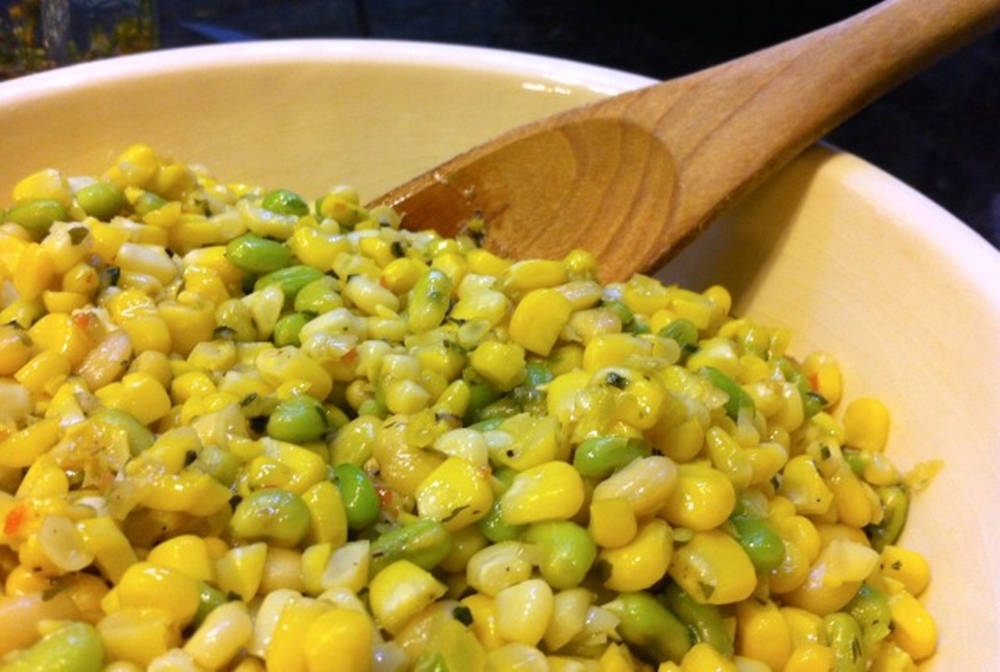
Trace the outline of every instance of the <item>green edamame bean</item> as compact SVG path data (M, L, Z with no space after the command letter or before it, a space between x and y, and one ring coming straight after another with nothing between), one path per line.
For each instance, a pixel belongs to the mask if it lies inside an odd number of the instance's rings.
M268 193L262 198L261 207L271 212L283 215L293 215L301 217L309 213L309 209L306 203L298 194L286 189L278 189Z
M230 521L230 530L233 537L240 539L266 539L280 546L294 546L302 540L308 532L310 524L310 516L309 509L300 497L288 491L280 489L256 490L239 503Z
M146 191L139 195L133 204L133 209L138 216L143 216L166 205L167 201L158 195L154 193Z
M891 612L887 598L882 592L868 584L864 584L844 610L851 615L860 626L862 633L862 642L865 652L872 651L876 646L891 633Z
M451 672L442 653L438 652L428 652L426 651L421 653L417 660L412 672Z
M691 633L670 611L651 595L645 592L622 593L617 599L605 606L618 615L621 620L617 630L627 642L633 645L641 652L659 662L671 661L679 662L693 644Z
M477 416L480 421L497 419L502 420L522 412L524 410L520 404L510 397L503 397L479 410Z
M826 635L828 646L834 651L834 663L833 672L865 672L865 659L862 644L862 635L860 627L853 617L846 613L838 612L826 616L823 620L824 631Z
M446 274L438 269L432 268L419 279L409 293L408 306L408 325L410 330L417 333L425 332L440 325L448 310L452 288L452 282Z
M343 306L343 301L338 290L338 282L334 277L324 276L311 282L302 288L297 294L294 301L294 310L298 312L304 312L320 315Z
M879 524L866 526L865 531L874 549L881 552L885 546L895 543L901 534L908 516L909 498L905 489L901 486L884 486L876 489L883 508L883 519Z
M281 401L270 415L266 428L268 435L275 439L295 443L304 443L316 440L323 436L329 427L326 411L318 400L308 395L301 395Z
M300 346L299 333L304 325L312 318L304 313L298 312L294 312L286 315L280 318L275 325L273 335L273 340L276 346L280 347L288 345Z
M649 448L640 440L617 437L593 437L583 441L576 449L573 456L573 466L585 477L603 478L632 462L636 459L650 454Z
M728 395L728 399L724 407L727 415L733 420L737 420L741 409L748 408L751 412L755 412L755 405L752 398L738 383L725 373L714 367L707 366L700 369L699 373L710 381L714 385Z
M466 425L472 424L481 420L480 415L481 411L500 397L500 391L488 383L482 382L474 382L469 384L470 392L470 397L464 419Z
M510 392L510 398L525 411L540 415L545 413L545 405L546 393L538 387L551 381L554 377L545 362L531 361L526 364L526 375L524 380Z
M63 626L45 636L22 654L3 666L3 672L37 672L41 670L48 672L100 672L104 664L104 651L100 636L95 628L88 623L74 622Z
M212 444L207 444L201 450L196 461L191 466L196 469L208 474L221 483L227 486L232 485L236 480L241 464L238 458L228 451L223 450Z
M500 507L500 499L497 498L486 516L479 520L477 524L483 535L492 542L496 543L518 539L524 531L524 525L510 525L503 520Z
M310 266L302 265L296 265L280 269L267 274L258 279L254 285L254 292L271 285L279 285L288 300L294 301L299 291L307 285L324 276L321 271Z
M699 603L675 583L671 583L666 589L661 599L669 610L685 625L691 630L698 642L707 643L727 657L733 654L733 644L725 624L722 612L717 605Z
M450 553L453 544L451 536L439 521L427 519L421 519L413 523L393 528L385 532L371 543L371 574L375 575L383 568L399 560L407 560L427 570L433 569Z
M86 214L102 220L108 220L121 212L127 202L123 190L116 185L108 182L96 182L80 189L75 195L77 201Z
M691 321L684 318L677 318L671 322L665 327L658 332L659 336L672 339L683 349L698 345L698 329Z
M32 199L19 202L9 209L4 216L4 221L16 223L33 233L40 234L46 233L52 224L57 221L66 221L67 217L66 209L60 202L50 199Z
M269 273L284 268L289 264L292 254L288 247L278 242L250 233L246 233L230 241L226 247L225 256L235 265L246 272L255 273Z
M191 626L196 627L200 625L204 620L215 608L228 602L227 595L220 590L202 581L199 586L200 590L198 608L192 620Z
M128 412L106 407L102 407L91 416L91 420L100 423L113 426L126 432L131 456L136 456L148 449L155 442L155 435L140 421Z
M570 521L548 521L533 524L529 526L524 536L526 541L535 545L540 551L538 566L543 579L555 589L562 590L576 587L582 582L597 556L597 547L589 532L584 528Z
M767 520L754 512L748 507L738 505L736 510L729 518L736 539L746 552L757 570L761 572L767 572L780 565L784 558L785 552L784 542L779 534Z
M334 469L336 484L342 497L346 511L349 528L353 530L363 529L371 525L377 518L380 508L380 500L369 478L360 467L351 463L338 464Z

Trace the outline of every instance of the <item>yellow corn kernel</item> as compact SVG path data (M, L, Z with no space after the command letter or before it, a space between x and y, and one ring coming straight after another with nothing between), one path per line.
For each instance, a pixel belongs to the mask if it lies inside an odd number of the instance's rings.
M569 279L565 267L561 262L552 260L533 259L514 263L505 270L502 277L502 281L505 291L512 292L518 292L555 286L563 284Z
M112 518L105 516L80 521L77 526L85 545L95 558L95 564L104 576L112 583L118 584L128 568L135 564L138 559L129 540Z
M812 521L805 517L796 515L772 519L772 524L785 542L793 544L801 551L807 562L812 562L817 558L822 548L822 542L818 531Z
M681 464L678 468L677 483L659 513L664 518L673 525L699 531L714 529L723 523L731 514L735 504L735 490L731 482L723 473L706 464Z
M277 619L270 642L267 647L265 660L267 669L291 672L309 672L305 654L302 635L308 632L311 626L319 617L334 608L327 601L300 598L291 600L281 611Z
M355 593L359 593L367 583L371 558L370 549L370 542L366 539L345 544L332 552L321 577L321 585L324 590L329 590L337 588L346 588Z
M601 334L592 339L586 346L583 357L583 368L587 371L593 372L607 367L628 366L630 358L645 356L651 353L651 345L647 342L630 334L620 333L613 334Z
M184 267L200 267L213 270L223 282L230 286L239 286L244 274L242 270L231 262L226 255L226 248L221 244L192 250L184 256Z
M606 498L625 498L630 504L637 519L659 511L666 503L677 481L677 468L670 459L662 456L651 456L636 459L601 482L594 488L593 497L594 501Z
M453 285L457 287L464 278L468 271L468 265L464 258L461 254L451 252L451 253L440 254L434 257L431 267L442 271L451 281Z
M780 611L788 628L791 645L793 650L811 643L821 644L826 641L823 618L806 610L793 607L782 607Z
M50 199L60 202L64 208L69 208L72 203L72 195L65 177L56 169L48 168L36 172L22 179L14 186L12 195L15 202L34 199Z
M540 642L550 624L554 607L552 591L548 584L539 579L531 579L503 589L496 595L495 602L497 632L501 638L511 642L517 642L534 646Z
M631 656L624 645L618 645L611 643L605 650L599 660L599 672L632 672L636 669L633 664Z
M0 467L17 468L28 467L40 456L50 449L57 442L61 432L59 418L45 418L5 438L0 444Z
M184 645L183 650L187 653L200 665L208 669L220 669L229 663L249 640L253 633L253 624L244 604L240 602L230 602L212 610L195 632Z
M459 457L449 457L433 471L417 486L416 493L417 509L421 517L442 521L446 529L450 531L458 530L480 519L488 513L493 502L493 494L489 482L488 472L475 466L468 461Z
M502 391L508 391L521 382L525 374L525 351L520 345L505 343L491 340L483 343L476 348L470 356L470 364L474 370Z
M216 305L220 304L229 299L229 293L223 281L215 271L209 268L194 266L185 266L183 273L184 287L185 291L199 294L206 300Z
M813 389L827 401L828 405L835 405L840 399L842 395L842 378L839 365L831 354L824 352L818 351L809 354L802 363L802 372L809 380Z
M323 592L322 580L324 571L334 551L332 543L318 543L308 546L303 552L301 558L301 579L304 593L315 596Z
M707 453L714 467L720 471L731 480L736 488L741 489L748 487L753 475L752 467L743 447L727 432L720 427L710 427L706 434L706 441Z
M678 317L688 319L700 330L706 329L709 325L717 310L712 300L695 292L675 286L669 287L670 299L669 307Z
M302 498L310 512L310 526L309 539L314 543L329 543L332 549L340 548L347 540L347 522L346 513L340 491L332 482L324 480L313 485L303 493Z
M777 606L772 602L761 603L755 600L745 600L737 605L736 615L737 619L736 650L737 654L765 662L774 670L781 670L791 654L792 646L789 628Z
M112 612L103 617L97 624L97 629L109 658L120 661L127 661L145 666L180 643L180 635L170 614L161 609L146 607L127 607Z
M461 604L469 609L473 619L470 627L473 633L486 650L492 650L502 646L503 640L498 633L497 626L495 602L493 598L481 593L474 593L461 600Z
M267 543L259 542L251 545L232 548L216 561L215 566L218 587L223 591L232 592L240 596L246 603L256 595L260 586L263 576L267 553Z
M150 184L155 178L159 168L159 164L153 151L150 147L142 144L137 144L131 146L118 156L114 163L107 173L107 178L122 188L130 186L143 188Z
M27 332L16 324L0 324L0 375L8 376L14 373L24 365L31 357L34 344Z
M181 201L187 193L195 184L195 175L186 165L175 163L159 165L157 172L149 189L169 201Z
M131 373L123 377L121 382L111 383L96 391L96 397L106 406L130 413L144 424L149 424L165 416L171 408L170 398L163 386L147 373Z
M307 628L302 646L309 672L367 672L372 669L374 632L371 622L366 615L350 609L336 607L317 617Z
M649 316L667 307L670 301L670 295L667 289L657 279L636 273L623 285L622 300L629 309L636 313Z
M42 292L42 299L46 309L51 313L69 313L83 307L89 303L89 297L84 294L67 291L55 291L47 290Z
M31 300L41 296L42 292L50 287L55 277L55 267L54 262L48 250L37 244L31 243L24 247L19 256L12 279L14 286L22 300Z
M606 548L601 551L598 558L598 568L603 567L606 574L603 585L612 590L623 592L641 590L647 588L663 578L670 566L673 553L673 541L671 528L664 520L654 518L642 525L634 538L624 546L611 549Z
M572 304L558 291L551 289L540 289L529 292L520 300L510 320L509 329L510 338L527 350L543 356L548 356L560 333L567 322L573 309Z
M676 550L670 569L670 576L698 602L712 604L726 604L740 601L750 596L756 586L756 574L752 563L740 545L730 536L718 530L695 532L692 541Z
M890 418L888 410L883 403L876 399L870 398L859 398L852 401L847 407L844 414L843 421L846 434L846 444L864 450L875 452L881 452L885 448L888 438L890 423Z
M214 563L208 552L208 548L203 538L193 535L181 535L162 542L152 549L146 559L149 563L176 570L194 579L208 582L213 581L215 576Z
M36 460L24 475L20 485L15 494L17 498L34 497L57 497L67 494L69 490L69 483L64 471L56 464L41 460Z
M469 560L466 570L467 581L470 586L487 595L494 596L505 588L530 578L532 570L529 547L523 543L515 541L505 541L488 546L474 554Z
M499 277L511 266L512 262L497 256L483 249L475 249L469 251L466 257L469 267L469 272L477 274Z
M93 247L93 252L99 256L105 263L112 263L121 245L129 240L129 232L92 219L88 219L88 227L94 240Z
M604 548L618 548L630 542L635 536L638 530L638 525L631 505L625 498L617 497L594 500L590 505L589 529L596 544Z
M546 398L547 413L556 418L565 425L576 419L579 413L577 409L579 393L587 387L591 378L591 374L581 370L572 370L556 377L549 383Z
M781 672L834 672L835 658L833 650L827 646L817 643L806 643L795 648Z
M908 593L918 597L926 588L930 579L930 568L928 562L920 553L894 545L888 545L883 549L880 559L881 572L883 576L900 581Z
M807 579L798 587L784 595L783 599L787 605L802 608L824 616L845 606L854 595L864 579L868 577L878 564L878 554L867 546L857 542L838 538L831 541L824 549L809 570ZM786 544L786 550L797 547Z
M426 274L428 267L423 263L416 259L404 257L390 262L381 270L380 282L388 289L398 295L402 295L411 290L418 280Z
M500 505L504 522L511 525L518 525L553 519L568 519L575 515L583 503L585 494L582 478L577 470L565 462L555 460L529 468L517 475L511 485L502 497Z
M681 672L738 672L736 665L726 658L707 643L698 643L685 654L681 663Z
M171 396L175 404L182 404L193 397L204 397L216 390L215 384L209 376L201 371L190 371L174 378L171 382L170 389Z
M916 662L932 656L937 646L937 632L935 622L922 604L906 590L888 594L889 605L892 617L892 639Z
M543 672L550 672L550 666L543 653L534 647L518 643L510 643L488 652L486 660L486 670L492 671Z
M303 382L305 389L301 392L322 400L329 396L333 383L330 375L311 358L292 345L280 348L262 350L253 361L265 382L276 386L293 381Z
M814 461L806 454L794 456L786 464L780 489L780 493L794 504L798 512L806 515L826 513L833 501L833 494L820 474Z
M788 449L776 442L763 442L754 447L745 449L744 454L750 464L752 475L749 485L762 485L769 482L786 464L789 458Z
M447 588L435 579L429 572L406 560L399 560L383 569L370 580L369 587L369 600L372 611L381 627L393 634L397 634L411 617L445 594Z
M917 667L910 655L890 640L882 640L872 658L870 672L917 672Z
M56 352L66 357L73 368L79 365L91 347L90 341L83 329L75 323L70 315L60 313L45 315L28 330L28 335L40 349Z
M669 661L660 664L657 668L657 672L682 672L681 667L677 664L671 661Z
M186 357L198 343L211 340L216 325L213 305L207 301L198 299L188 294L186 302L163 302L158 305L159 318L164 322L169 333L171 346L174 351ZM150 348L162 352L161 348Z
M9 573L3 585L6 596L25 595L33 593L40 593L51 588L51 577L43 572L33 570L23 565L16 565Z
M118 598L122 607L146 607L160 609L168 614L172 622L182 627L192 619L198 608L200 589L196 580L178 571L146 562L141 562L133 565L125 572L117 586Z

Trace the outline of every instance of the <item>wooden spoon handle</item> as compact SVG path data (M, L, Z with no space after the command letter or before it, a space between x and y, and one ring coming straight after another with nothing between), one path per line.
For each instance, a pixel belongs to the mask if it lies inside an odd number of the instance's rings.
M1000 0L889 0L849 19L782 44L677 80L640 90L626 100L610 102L610 112L648 129L671 148L679 176L676 207L665 235L689 235L687 223L699 226L710 219L730 201L752 189L773 170L877 97L948 52L990 30L1000 20ZM664 240L665 249L677 242Z

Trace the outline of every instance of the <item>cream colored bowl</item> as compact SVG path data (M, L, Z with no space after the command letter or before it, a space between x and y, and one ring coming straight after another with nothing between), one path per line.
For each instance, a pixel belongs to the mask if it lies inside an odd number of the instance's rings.
M733 290L737 312L794 329L793 353L822 347L836 353L846 373L846 397L872 394L885 400L894 413L889 453L903 468L930 458L943 458L948 466L914 504L905 542L931 559L934 580L925 598L940 627L940 647L934 670L1000 670L1000 560L995 533L1000 505L1000 255L948 213L898 181L856 157L817 146L793 163L661 271L661 277L700 288L719 281ZM8 194L16 178L50 165L76 174L97 171L129 143L141 141L181 159L203 161L220 176L317 194L332 183L351 182L368 198L473 144L516 124L608 94L650 83L642 77L553 59L472 48L371 41L303 41L230 45L161 52L69 68L0 84L0 193Z

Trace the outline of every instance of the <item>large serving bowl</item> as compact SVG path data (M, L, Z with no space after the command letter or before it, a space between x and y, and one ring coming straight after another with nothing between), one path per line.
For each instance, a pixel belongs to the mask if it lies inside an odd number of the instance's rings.
M878 396L892 409L891 458L904 469L928 459L944 459L946 468L915 501L903 542L930 558L934 577L925 599L940 628L940 651L928 667L937 670L1000 670L1000 559L995 540L1000 504L1000 255L960 222L920 194L857 157L816 146L727 215L660 272L661 277L699 289L718 282L732 289L736 312L793 329L793 354L821 348L835 353L845 372L845 397ZM650 82L646 78L592 66L513 53L438 45L366 41L308 41L245 44L167 51L68 68L0 84L0 193L6 194L19 177L43 167L58 167L73 175L99 172L121 149L138 140L180 160L204 162L222 177L315 194L335 183L351 183L369 198L456 153L521 122Z

